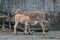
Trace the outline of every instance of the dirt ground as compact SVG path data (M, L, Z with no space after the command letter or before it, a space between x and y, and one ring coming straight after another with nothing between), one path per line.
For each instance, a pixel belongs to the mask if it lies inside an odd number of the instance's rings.
M17 32L17 35L14 35L13 32L0 32L0 40L60 40L60 31L48 31L50 32L46 32L43 36L42 32L33 32L33 34L31 35L24 35L24 33L22 32Z

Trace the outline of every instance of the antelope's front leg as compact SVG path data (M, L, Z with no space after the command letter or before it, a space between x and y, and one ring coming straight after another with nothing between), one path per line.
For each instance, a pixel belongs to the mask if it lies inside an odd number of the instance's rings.
M18 24L19 23L15 23L14 28L14 34L18 33L16 32L16 28Z

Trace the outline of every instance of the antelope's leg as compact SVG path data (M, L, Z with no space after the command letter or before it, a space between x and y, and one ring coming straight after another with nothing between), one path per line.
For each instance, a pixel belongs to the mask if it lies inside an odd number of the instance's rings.
M16 28L18 24L19 23L15 23L14 28L14 34L18 33L16 32Z
M28 25L29 24L25 23L25 28L24 33L26 34L28 29Z
M45 33L45 25L43 23L43 19L40 23L40 24L42 28L43 34Z
M32 34L31 29L29 24L28 29L29 34L31 34L31 32Z

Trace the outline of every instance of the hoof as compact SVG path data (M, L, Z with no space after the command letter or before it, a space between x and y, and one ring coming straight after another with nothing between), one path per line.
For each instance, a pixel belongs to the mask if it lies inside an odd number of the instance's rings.
M45 34L41 34L44 36L45 36Z
M32 32L27 33L30 35L32 35Z
M14 33L14 35L17 35L17 33Z
M45 34L45 32L42 32L42 34Z
M28 33L24 33L24 35L28 35Z
M45 32L41 33L44 35L45 35Z

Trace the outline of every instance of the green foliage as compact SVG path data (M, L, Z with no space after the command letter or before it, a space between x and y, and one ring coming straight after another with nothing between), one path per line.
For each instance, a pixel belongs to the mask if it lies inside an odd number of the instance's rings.
M2 29L3 33L4 32L8 31L6 29Z

